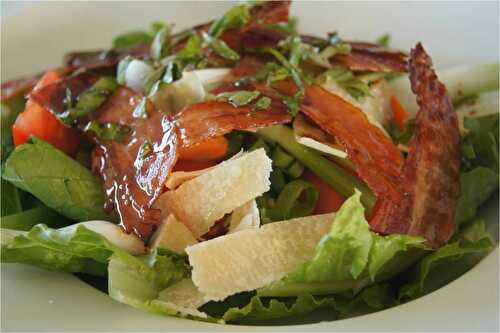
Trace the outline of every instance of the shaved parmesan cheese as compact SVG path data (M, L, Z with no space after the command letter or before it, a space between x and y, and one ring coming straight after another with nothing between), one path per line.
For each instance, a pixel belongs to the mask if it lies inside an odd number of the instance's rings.
M196 244L198 242L193 236L190 230L182 223L176 220L175 216L171 215L166 218L154 234L151 247L154 248L161 248L169 250L177 253L182 255L185 254L185 247Z
M253 200L235 209L231 215L229 219L229 226L227 234L228 234L252 228L258 228L260 225L260 216L258 208L255 200Z
M219 85L227 79L231 72L231 68L209 68L207 69L202 69L193 71L197 76L206 91L210 91L211 90Z
M205 90L197 75L193 72L184 72L182 78L171 84L165 85L161 85L155 93L150 98L156 107L165 112L171 114L175 114L182 110L185 106L203 101L206 96Z
M125 250L134 255L143 254L147 251L143 241L133 234L125 233L121 227L110 222L104 221L96 220L94 221L88 221L75 224L59 229L64 232L73 233L81 225L88 229L101 235L114 245Z
M191 171L177 171L172 173L167 180L165 184L165 185L168 189L173 190L177 188L182 184L185 182L195 178L209 170L213 169L213 167L209 167L209 168L199 170Z
M296 135L296 141L301 144L321 152L342 158L347 158L347 153L341 150L307 137L297 137Z
M191 279L186 278L176 283L160 292L158 299L164 301L169 302L181 307L188 308L196 309L198 308L207 302L205 295L200 292Z
M370 122L381 129L387 136L389 136L384 127L388 125L392 118L392 112L390 106L388 90L387 84L384 82L380 82L371 86L371 90L372 96L363 97L358 100L355 99L342 88L331 78L327 77L321 86L330 92L342 98L351 104L357 107L364 112Z
M302 263L311 259L314 254L315 248L322 236L328 232L334 219L334 213L318 215L267 224L257 229L249 229L215 238L186 248L192 268L192 280L199 290L211 300L222 300L229 296L240 292L253 290L267 285L282 278Z
M236 208L268 191L270 187L269 177L272 167L271 161L267 156L263 148L244 154L238 158L225 161L197 177L184 183L175 190L164 193L155 203L155 207L161 210L163 214L174 214L176 218L187 226L192 232L194 237L198 238L207 232L214 223Z
M208 171L213 169L215 166L207 168L193 171L177 171L172 173L167 180L165 184L166 187L171 190L175 189L185 182L195 178L204 173ZM241 151L229 159L231 160L235 159L241 156L243 151Z

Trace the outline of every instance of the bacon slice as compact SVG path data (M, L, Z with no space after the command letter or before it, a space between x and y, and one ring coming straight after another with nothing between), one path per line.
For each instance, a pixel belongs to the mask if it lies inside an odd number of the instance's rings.
M136 57L145 57L149 56L150 48L150 43L142 43L130 47L122 48L117 48L109 50L97 50L91 51L73 52L66 54L63 61L65 66L87 69L98 69L115 66L122 59L128 55Z
M27 77L6 82L1 84L1 96L0 100L5 101L16 97L22 94L26 94L30 92L35 86L44 74L45 73L40 73L31 77ZM66 67L65 68L61 68L54 70L62 77L71 74L74 68Z
M360 42L350 42L352 49L350 53L345 55L338 55L334 58L334 62L346 67L350 70L355 71L382 72L407 72L407 56L405 53L381 47L375 44Z
M403 163L403 158L395 145L379 128L371 124L363 112L348 102L316 85L306 86L304 99L300 110L322 129L329 134L333 136L345 147L350 159L356 167L357 173L379 197L389 196L397 198L399 195L395 188Z
M191 105L182 110L174 119L175 124L179 128L181 135L182 145L187 147L212 137L219 136L230 132L233 130L252 129L279 124L291 122L291 117L282 103L273 101L269 110L256 110L252 107L235 107L228 103L219 101L210 101Z
M36 84L40 79L43 74L39 74L32 77L28 77L14 80L6 82L1 84L1 101L6 101L10 99L14 98L22 94L24 95L33 89Z
M250 12L250 18L248 23L242 27L237 29L230 29L226 31L221 35L221 39L225 41L231 48L240 49L244 47L253 48L274 45L283 38L283 34L271 29L267 28L268 25L287 22L289 17L289 8L292 1L267 1L263 4L254 6Z
M73 99L75 99L82 93L90 88L100 77L99 75L88 72L83 72L76 75L69 76L34 91L29 95L30 99L55 114L63 113L67 108L67 94L69 91Z
M406 233L425 237L431 246L438 247L446 243L454 233L454 211L459 190L460 156L460 136L457 117L445 87L438 79L432 67L432 62L420 43L412 50L409 65L411 87L417 98L417 102L420 108L416 118L415 134L411 142L408 157L405 163L399 188L402 194L401 198L397 202L383 201L370 222L372 229L385 234L392 233Z
M141 95L127 88L119 88L103 105L94 119L102 123L110 122L128 126L133 130L131 135L124 141L105 141L95 138L97 147L92 156L93 169L98 171L104 179L104 186L107 198L106 207L109 211L114 207L119 213L122 225L126 232L133 232L143 239L147 238L152 230L152 226L160 221L160 211L151 208L153 203L160 194L165 183L177 158L177 134L174 124L163 114L150 105L148 107L148 118L133 118L132 113L134 109L142 99ZM143 150L144 145L148 145L150 152Z

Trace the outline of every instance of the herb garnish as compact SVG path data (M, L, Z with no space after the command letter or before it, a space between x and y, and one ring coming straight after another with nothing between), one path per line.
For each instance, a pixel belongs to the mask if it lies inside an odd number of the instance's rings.
M56 115L61 122L67 126L71 126L77 119L97 110L110 94L114 92L118 86L116 81L114 78L104 77L99 80L85 92L81 93L76 104L68 108L62 113Z
M105 140L122 141L130 132L129 127L123 125L112 123L100 123L96 121L90 121L84 128L84 132L91 132L100 139Z
M225 101L229 103L235 107L239 107L247 105L252 102L260 96L260 91L255 91L239 90L241 91L227 92L221 93L216 96L216 100Z
M382 47L388 48L390 44L391 38L391 36L387 33L383 35L376 40L376 44Z
M168 42L170 35L171 30L170 26L163 26L156 34L152 43L151 48L151 56L155 61L159 61L169 54L171 51L171 46L169 42Z
M325 73L326 76L332 79L350 94L353 98L358 99L365 96L372 96L369 85L365 82L358 78L350 71L346 69L342 68L336 68L326 71Z
M271 105L272 99L266 96L262 96L255 104L255 108L260 110L264 110L269 108Z

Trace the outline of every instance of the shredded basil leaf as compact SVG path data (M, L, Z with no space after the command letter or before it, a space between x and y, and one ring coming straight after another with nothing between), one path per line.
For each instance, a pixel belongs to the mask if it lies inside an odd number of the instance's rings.
M250 7L246 4L242 4L233 7L220 18L213 23L208 33L214 37L219 37L224 31L229 29L238 28L244 25L248 22L250 15Z
M295 95L291 96L285 96L283 99L284 104L287 106L290 113L294 118L298 113L300 109L300 105L302 100L304 97L304 91L300 89Z
M155 61L159 61L171 52L171 46L168 42L170 35L171 30L169 26L164 26L157 32L152 43L151 48L151 56Z
M130 129L126 126L118 124L112 123L100 123L96 121L91 121L84 127L84 132L91 132L100 139L105 140L122 141L130 133Z
M260 91L251 91L241 90L239 91L221 93L216 96L216 100L226 101L236 107L244 106L249 104L260 96Z
M369 85L365 82L358 78L350 71L346 69L340 68L335 68L327 71L325 74L332 79L350 94L353 98L358 99L362 97L368 96L372 96Z
M271 105L272 99L266 96L262 96L257 102L256 101L255 108L262 110L268 109Z
M212 36L204 32L202 36L205 43L213 50L219 55L224 58L235 61L240 59L240 58L239 54L228 46L225 42L218 38Z
M383 35L376 40L376 44L382 47L388 48L390 44L391 38L390 34L387 33Z
M77 119L97 110L107 98L110 94L114 92L118 86L115 78L105 77L100 79L90 88L79 96L76 105L69 108L64 112L56 115L62 123L68 126L72 125Z

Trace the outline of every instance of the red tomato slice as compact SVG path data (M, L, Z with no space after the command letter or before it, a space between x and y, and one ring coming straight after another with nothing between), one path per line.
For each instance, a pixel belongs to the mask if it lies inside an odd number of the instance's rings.
M344 201L344 198L339 195L334 189L315 174L309 170L305 170L303 175L303 179L313 184L319 191L319 197L315 208L313 212L315 214L323 214L327 213L336 212L340 207Z
M49 143L70 155L75 153L80 140L78 133L75 129L66 127L49 111L32 101L28 100L24 111L19 114L12 128L13 139L16 146L23 144L33 135ZM55 71L48 71L40 80L33 90L39 89L44 86L56 81L60 78L59 74Z

